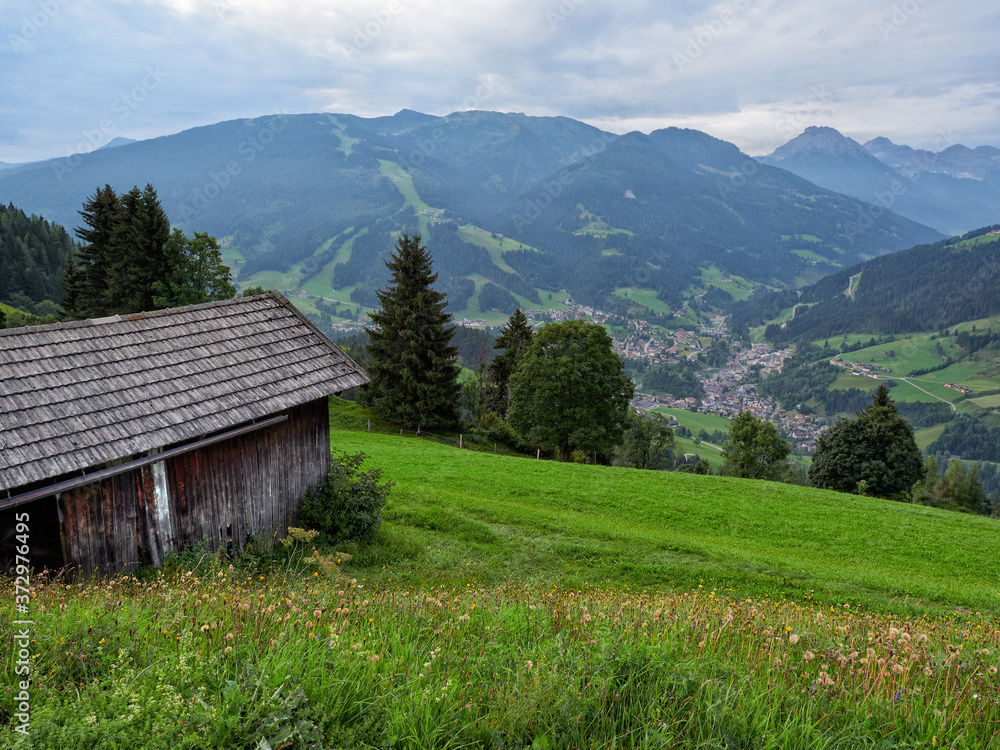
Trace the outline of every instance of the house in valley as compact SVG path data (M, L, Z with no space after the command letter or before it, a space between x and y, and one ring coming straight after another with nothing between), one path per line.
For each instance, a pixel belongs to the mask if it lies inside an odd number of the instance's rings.
M66 566L84 576L131 572L141 565L159 565L167 553L203 541L207 549L241 550L251 535L271 539L294 523L298 501L308 486L327 475L331 462L328 396L368 382L362 370L281 295L274 293L139 314L0 331L0 531L0 561L13 560L15 518L27 518L31 562L36 568Z

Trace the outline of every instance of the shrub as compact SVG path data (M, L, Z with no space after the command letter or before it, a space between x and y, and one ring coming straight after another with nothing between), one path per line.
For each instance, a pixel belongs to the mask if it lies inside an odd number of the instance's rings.
M387 500L392 483L380 483L383 470L373 467L362 471L362 466L368 457L365 453L350 454L343 452L334 452L331 470L324 480L310 487L301 500L299 506L299 522L302 527L319 531L325 543L334 544L347 540L370 541L381 524L381 512Z

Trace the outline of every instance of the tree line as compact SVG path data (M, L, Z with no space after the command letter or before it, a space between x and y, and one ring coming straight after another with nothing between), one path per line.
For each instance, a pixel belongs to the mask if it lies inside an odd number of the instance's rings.
M74 252L75 246L71 237L62 226L52 223L38 216L29 216L12 204L7 206L0 204L0 301L27 313L37 316L55 316L59 314L58 304L63 297L61 276L67 259Z
M535 334L520 309L516 309L496 340L497 353L489 364L482 363L459 399L457 348L450 343L455 329L449 326L445 295L433 287L439 275L432 272L432 259L418 236L403 235L386 265L390 272L390 285L378 293L381 309L370 315L372 326L368 331L368 371L371 382L362 389L360 400L382 417L417 430L453 429L458 425L461 406L471 415L475 428L491 431L504 440L551 450L561 460L571 460L575 450L607 457L624 434L634 387L604 328L581 320L544 326Z
M141 191L137 186L120 195L109 185L97 190L85 203L80 213L83 223L75 232L82 244L78 252L69 257L63 276L64 295L63 306L70 317L87 318L140 312L234 297L237 291L230 281L230 269L223 264L219 245L213 237L197 233L190 239L177 229L173 230L153 187L147 184Z

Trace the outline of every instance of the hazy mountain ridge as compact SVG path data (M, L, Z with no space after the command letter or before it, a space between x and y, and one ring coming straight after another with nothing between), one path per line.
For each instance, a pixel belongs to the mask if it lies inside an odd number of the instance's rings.
M876 335L934 331L956 324L1000 314L1000 297L995 293L1000 286L1000 225L993 225L957 237L879 257L840 271L798 291L777 292L749 301L733 314L732 325L737 331L761 325L776 317L777 313L794 305L800 305L793 318L782 324L769 324L765 336L774 343L806 342L852 333Z
M809 127L803 133L766 156L757 158L763 163L781 167L824 187L869 201L948 234L960 234L980 226L991 224L1000 219L1000 148L980 147L974 150L960 145L953 145L938 153L897 146L886 138L876 138L862 145L829 127Z
M822 189L784 171L758 164L733 145L696 131L674 129L618 136L567 118L465 111L441 118L405 110L391 117L369 118L327 114L286 115L229 121L71 157L30 164L0 172L0 198L71 228L79 223L78 210L86 198L106 183L120 191L151 182L173 223L185 231L207 231L223 240L242 281L269 270L283 273L294 267L335 287L351 283L357 297L368 297L385 281L383 265L398 231L422 232L442 246L434 261L444 283L460 294L477 294L482 277L530 300L536 288L567 289L596 303L614 287L636 285L674 293L688 286L700 266L711 264L758 282L793 285L865 258L940 238L933 230L852 198ZM514 240L497 253L445 230L474 224ZM515 249L521 240L542 252Z

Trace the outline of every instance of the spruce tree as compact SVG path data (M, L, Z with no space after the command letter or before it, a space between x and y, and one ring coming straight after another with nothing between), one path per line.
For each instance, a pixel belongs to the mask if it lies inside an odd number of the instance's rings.
M487 392L488 408L506 418L510 402L509 381L532 340L533 332L520 308L518 307L501 330L493 348L505 351L494 357L488 368L487 377Z
M403 234L387 266L392 274L387 290L377 292L381 307L381 311L368 314L374 326L368 330L369 342L367 349L372 358L367 370L371 381L363 390L361 399L382 417L411 428L433 429L452 427L458 420L459 368L456 363L457 348L450 345L454 329L447 325L452 317L443 311L447 303L446 295L431 288L438 276L431 272L432 258L420 244L420 237Z
M110 185L106 185L86 200L80 213L84 225L75 229L75 234L83 242L74 266L63 279L66 291L75 290L75 295L64 305L68 314L76 318L99 317L107 314L113 291L109 283L114 257L114 240L121 218L122 209L117 193Z
M137 186L121 197L121 215L112 240L114 251L110 277L114 295L113 312L132 313L155 309L153 283L164 280L169 270L164 250L165 245L170 236L170 223L152 186L148 184L141 192Z
M119 197L109 184L98 190L85 203L80 213L84 224L74 232L84 242L78 253L70 257L62 277L64 295L63 306L70 317L83 318L133 313L232 297L237 292L230 282L230 269L223 264L217 241L206 234L195 233L194 239L188 239L178 230L171 234L170 223L153 187L149 184L141 191L137 186Z

